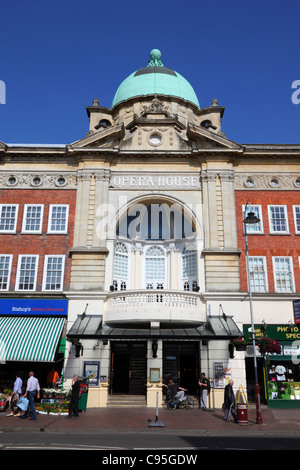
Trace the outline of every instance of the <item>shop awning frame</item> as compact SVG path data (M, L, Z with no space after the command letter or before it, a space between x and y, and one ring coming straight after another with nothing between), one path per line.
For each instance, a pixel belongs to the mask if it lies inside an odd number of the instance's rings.
M65 317L38 316L0 316L0 362L13 361L36 362L53 362L65 323Z
M83 318L80 314L74 323L67 334L67 339L72 342L85 339L106 340L144 340L148 339L191 340L211 340L215 339L222 340L231 340L238 337L243 337L242 333L232 318L227 316L208 317L208 322L202 325L193 327L187 327L151 328L139 327L141 328L110 327L102 323L103 319L101 315L85 315Z

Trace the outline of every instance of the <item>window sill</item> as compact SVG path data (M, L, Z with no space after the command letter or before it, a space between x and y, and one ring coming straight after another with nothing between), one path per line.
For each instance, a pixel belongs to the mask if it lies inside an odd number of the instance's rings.
M284 236L291 236L291 233L285 232L270 232L269 235L272 236L277 236L275 235Z

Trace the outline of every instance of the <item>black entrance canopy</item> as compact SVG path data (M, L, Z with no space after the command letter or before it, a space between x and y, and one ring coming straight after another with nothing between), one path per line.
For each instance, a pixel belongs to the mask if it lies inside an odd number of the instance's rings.
M85 315L83 318L80 314L67 334L67 339L72 342L82 339L117 340L161 339L182 340L199 340L208 339L231 340L244 335L230 316L212 316L208 317L208 322L199 326L192 327L172 327L146 328L142 326L140 328L110 327L103 323L103 318L99 315Z

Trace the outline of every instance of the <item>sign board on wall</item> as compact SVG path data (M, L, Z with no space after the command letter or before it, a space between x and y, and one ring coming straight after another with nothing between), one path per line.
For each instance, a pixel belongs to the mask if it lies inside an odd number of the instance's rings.
M293 301L294 319L294 323L296 324L300 324L300 299Z
M62 299L0 299L0 315L26 315L31 316L36 315L40 315L47 316L45 315L58 316L67 316L68 312L68 300Z
M219 362L215 362L214 365L214 388L224 388L228 383L231 378L231 368L229 364L227 363Z
M300 339L300 326L296 325L279 324L275 324L267 325L264 329L262 324L258 325L254 325L255 339L257 340L265 336L272 338L278 341L289 341L291 342ZM248 340L252 339L251 329L251 325L243 325L244 338Z

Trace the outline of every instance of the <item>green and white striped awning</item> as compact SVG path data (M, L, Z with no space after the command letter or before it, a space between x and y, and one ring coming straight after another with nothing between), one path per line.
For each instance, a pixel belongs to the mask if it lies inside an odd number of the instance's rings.
M32 317L4 316L0 318L0 361L8 361L53 362L55 354L61 335L65 320L65 318L57 317Z

